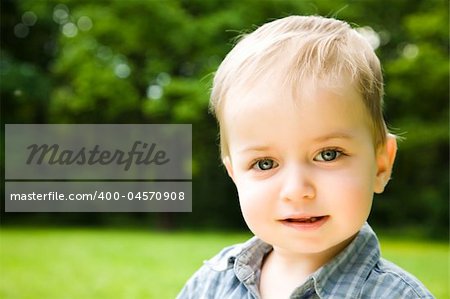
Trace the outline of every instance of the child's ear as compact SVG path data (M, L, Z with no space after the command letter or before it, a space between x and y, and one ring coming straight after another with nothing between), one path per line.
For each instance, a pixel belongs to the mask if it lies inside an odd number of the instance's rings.
M232 167L231 160L229 156L227 156L223 158L222 161L226 169L228 174L234 182L233 168Z
M391 177L392 170L397 150L397 144L395 135L388 134L387 139L385 145L378 148L376 156L377 168L374 190L375 193L382 193Z

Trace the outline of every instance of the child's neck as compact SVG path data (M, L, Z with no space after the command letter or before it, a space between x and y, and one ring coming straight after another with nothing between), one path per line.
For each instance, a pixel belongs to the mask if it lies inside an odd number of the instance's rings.
M322 252L306 254L287 252L281 249L275 247L264 259L261 270L260 285L260 290L261 298L265 299L278 298L288 298L296 288L303 284L310 275L327 263L347 246L353 239L352 238Z

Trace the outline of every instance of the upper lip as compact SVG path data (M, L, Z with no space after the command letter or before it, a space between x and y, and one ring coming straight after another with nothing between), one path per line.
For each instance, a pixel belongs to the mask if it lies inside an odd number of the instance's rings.
M316 218L325 217L329 215L311 214L292 214L294 215L289 215L285 217L280 218L279 220L283 221L284 220L298 220L305 219Z

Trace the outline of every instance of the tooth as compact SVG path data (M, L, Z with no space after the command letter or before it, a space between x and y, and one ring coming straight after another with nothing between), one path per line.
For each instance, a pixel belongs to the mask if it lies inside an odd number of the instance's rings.
M316 217L312 217L311 219L310 217L310 222L314 222L318 219Z

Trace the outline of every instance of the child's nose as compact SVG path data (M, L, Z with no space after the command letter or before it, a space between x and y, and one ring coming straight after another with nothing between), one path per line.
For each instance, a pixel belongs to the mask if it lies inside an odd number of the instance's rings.
M316 190L313 183L310 173L306 168L296 165L289 168L285 173L282 184L281 193L281 199L291 201L295 201L307 199L314 199L316 196Z

